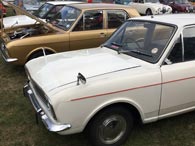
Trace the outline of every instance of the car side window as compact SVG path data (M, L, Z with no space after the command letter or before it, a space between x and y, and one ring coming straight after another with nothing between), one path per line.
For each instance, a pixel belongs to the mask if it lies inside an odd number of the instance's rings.
M173 48L167 59L171 62L168 63L175 63L182 62L186 61L195 60L195 27L188 27L190 28L185 28L183 31L183 41L184 51L182 48L182 44L181 37L179 40L173 47Z
M192 27L184 29L183 33L184 47L184 61L186 61L195 60L195 27Z
M86 11L83 15L82 17L77 24L73 30L74 31L79 31L90 30L94 30L103 29L103 11L101 10L92 10L90 11Z
M122 23L123 25L124 20L125 22L129 17L125 11L119 10L110 10L108 11L107 12L108 26L109 29L116 28L118 28Z
M182 60L182 45L181 38L178 39L178 40L174 45L171 52L170 53L168 58L166 58L168 59L164 61L168 64L169 64L182 62L183 58Z
M58 6L53 7L49 13L48 12L47 19L52 18L55 14L56 16L56 13L60 11L60 10L64 7L60 5Z

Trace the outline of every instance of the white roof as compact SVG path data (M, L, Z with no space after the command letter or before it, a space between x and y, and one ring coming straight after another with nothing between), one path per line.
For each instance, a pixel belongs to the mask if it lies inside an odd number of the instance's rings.
M182 26L180 27L191 24L195 24L195 14L191 13L189 15L189 13L187 14L172 14L158 15L148 16L136 17L129 19L132 20L130 19L135 20L133 19L138 20L142 20L155 21L165 23L172 24L178 26Z
M49 2L45 2L53 5L65 5L79 3L84 3L80 1L47 1Z

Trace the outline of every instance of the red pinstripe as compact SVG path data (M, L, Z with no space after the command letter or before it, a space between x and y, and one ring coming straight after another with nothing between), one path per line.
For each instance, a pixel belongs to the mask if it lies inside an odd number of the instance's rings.
M82 97L70 100L71 101L75 101L87 99L91 98L95 98L95 97L107 95L119 93L128 91L133 90L144 88L155 86L161 85L162 84L166 84L170 83L177 82L185 80L194 79L195 77L195 76L191 76L193 77L189 77L175 80L165 82L161 83L159 83L148 85L136 87L122 90L111 92L105 93L94 95Z

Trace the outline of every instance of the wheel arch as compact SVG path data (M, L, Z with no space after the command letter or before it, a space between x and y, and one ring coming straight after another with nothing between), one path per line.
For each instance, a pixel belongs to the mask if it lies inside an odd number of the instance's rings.
M85 122L84 130L88 129L87 128L97 115L102 111L108 108L110 108L116 106L121 106L125 108L126 109L131 112L136 121L138 121L142 123L143 123L144 116L141 108L139 105L132 101L121 99L123 100L119 99L121 100L116 100L107 102L93 110Z
M57 52L53 49L49 47L40 47L36 48L32 50L28 53L26 57L26 61L28 61L31 56L36 53L44 51L43 50L43 48L46 52L50 52L52 55L52 53L56 53Z
M145 12L146 15L148 10L149 11L153 14L153 10L151 8L147 8Z

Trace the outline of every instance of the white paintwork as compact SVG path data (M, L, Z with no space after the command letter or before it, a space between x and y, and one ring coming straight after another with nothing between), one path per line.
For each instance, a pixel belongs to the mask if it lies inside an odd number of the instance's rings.
M179 14L175 15L151 16L135 18L131 18L131 20L144 20L170 24L178 27L175 34L160 59L155 65L136 58L123 54L119 54L115 51L109 49L105 47L86 50L83 50L61 53L38 58L28 62L25 66L31 77L44 91L52 105L59 123L69 123L72 127L66 131L59 132L59 134L70 134L83 131L83 130L91 118L99 111L109 105L120 102L127 103L135 107L138 111L144 124L145 123L155 121L159 119L187 112L195 109L195 93L194 89L195 85L195 60L167 65L163 65L163 61L166 57L176 40L178 39L186 25L191 25L195 24L193 19L195 16L194 14ZM78 72L83 74L87 79L86 84L77 85L76 81ZM38 99L44 109L47 109L45 105ZM45 112L50 116L51 116L47 110ZM182 19L185 15L185 21Z
M16 16L12 16L3 18L4 29L5 28L15 27L17 26L28 25L33 24L37 21L36 20L29 17L25 15L18 15Z
M23 15L18 15L14 16L11 16L3 18L3 22L4 28L9 28L15 26L13 27L19 26L30 25L36 23L36 20L29 16ZM52 2L48 1L50 2L46 2L53 5L67 5L76 3L80 3L82 2L72 1L53 1L55 2L51 1ZM28 10L34 10L39 6L34 6L34 8L33 8L29 5L26 4L27 7L31 7L32 8ZM45 22L47 21L44 19L40 19Z
M146 15L146 11L149 9L150 9L153 15L162 14L163 14L162 10L165 9L166 9L165 15L166 14L168 14L172 12L172 8L170 6L162 4L157 2L158 3L146 2L142 3L136 2L131 2L127 5L129 5L136 9L140 14L145 15Z
M54 61L46 61L46 64L43 66L38 66L39 69L35 68L32 68L31 72L34 72L33 75L34 80L40 81L38 83L44 90L48 92L58 87L71 82L76 82L77 78L77 76L79 72L85 75L86 78L103 74L111 72L120 70L135 67L139 65L134 64L127 60L127 61L117 57L117 55L113 55L106 53L91 54L89 55L88 56L86 52L86 55L67 58L62 54L61 53L62 57L57 56L59 57ZM100 60L105 60L104 63L104 68L102 68L102 64L98 64L102 61ZM66 78L64 78L64 72L66 72ZM96 68L94 71L94 64L96 64ZM72 65L72 67L69 66L70 62ZM47 81L48 77L50 80L50 82ZM63 64L63 66L59 66L59 64ZM113 62L117 62L115 63L113 65ZM82 68L78 67L82 66ZM68 70L66 69L69 68ZM38 72L36 71L39 70Z

